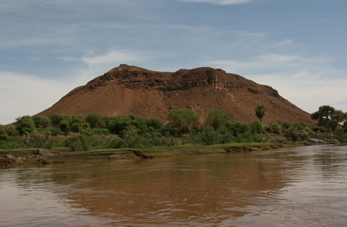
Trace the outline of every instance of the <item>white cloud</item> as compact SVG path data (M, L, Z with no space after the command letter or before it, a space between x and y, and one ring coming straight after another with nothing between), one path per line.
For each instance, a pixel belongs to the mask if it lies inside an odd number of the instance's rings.
M12 72L0 72L0 103L2 108L0 118L0 124L7 124L15 121L15 118L25 115L34 115L48 108L74 88L85 84L92 79L123 63L129 64L142 62L146 62L146 57L138 53L127 51L111 51L103 55L96 55L91 52L80 58L68 57L57 57L57 59L67 62L76 61L82 61L88 64L88 67L76 69L74 73L61 78L51 79L42 79L35 75L31 75Z
M279 91L280 95L301 108L311 113L318 110L318 107L324 105L330 105L345 112L347 111L346 104L345 89L347 85L347 80L345 79L316 77L312 72L306 71L291 75L256 75L252 76L257 82L270 85Z
M61 57L57 57L55 58L64 62L74 62L82 60L79 58L77 58L69 56L63 56Z
M275 46L286 46L294 44L294 43L291 39L288 39L281 41L275 44Z
M180 1L195 2L203 2L216 4L221 5L234 5L248 3L253 1L255 0L182 0Z
M82 60L88 64L89 65L107 64L111 64L114 65L118 63L135 62L142 62L146 60L146 58L140 55L142 54L138 53L135 53L128 51L111 51L107 53L102 55L89 54L82 57Z
M1 107L0 124L7 124L15 121L15 118L25 115L33 115L42 111L51 106L79 83L75 80L70 80L69 83L57 80L47 80L41 79L33 75L28 75L9 72L0 72L0 99Z
M330 66L330 60L324 57L318 57L308 58L298 55L282 55L270 53L255 57L248 60L233 60L211 61L206 64L223 69L231 73L237 73L260 84L268 85L279 91L280 95L299 107L309 112L313 112L317 110L319 106L325 105L329 105L347 112L345 89L347 86L347 79L342 75L346 75L344 71Z

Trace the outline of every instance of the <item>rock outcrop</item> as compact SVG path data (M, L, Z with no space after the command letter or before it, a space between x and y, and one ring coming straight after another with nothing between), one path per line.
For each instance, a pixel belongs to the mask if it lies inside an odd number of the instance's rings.
M83 86L77 87L52 106L38 115L58 114L73 115L85 115L94 112L109 116L124 115L132 113L148 118L155 117L165 120L170 108L190 108L205 117L210 109L221 109L228 113L232 121L239 121L250 122L256 120L255 109L256 105L264 105L267 110L262 122L267 123L272 121L295 122L305 122L312 123L310 115L280 96L278 92L270 86L260 85L239 75L228 73L220 69L206 67L191 69L182 69L175 72L158 72L123 64L92 80Z

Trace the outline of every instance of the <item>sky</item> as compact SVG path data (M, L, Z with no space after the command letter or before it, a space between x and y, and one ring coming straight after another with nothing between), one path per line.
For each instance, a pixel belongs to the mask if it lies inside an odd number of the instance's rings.
M220 68L229 73L238 74L259 84L268 85L277 90L281 96L309 113L316 112L321 105L329 105L345 112L347 111L347 28L347 0L112 0L61 0L57 1L41 0L0 0L0 124L7 124L15 121L17 117L36 114L50 107L75 87L84 85L92 79L122 64L134 65L152 70L174 72L182 68L187 69L202 67Z

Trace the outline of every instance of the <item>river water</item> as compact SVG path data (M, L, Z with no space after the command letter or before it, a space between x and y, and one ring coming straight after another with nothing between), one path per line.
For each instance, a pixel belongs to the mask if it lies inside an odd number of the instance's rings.
M0 226L139 226L143 227L152 226L274 226L347 226L347 146L330 146L326 145L291 148L238 154L198 155L171 158L144 160L133 160L51 165L40 167L0 169Z

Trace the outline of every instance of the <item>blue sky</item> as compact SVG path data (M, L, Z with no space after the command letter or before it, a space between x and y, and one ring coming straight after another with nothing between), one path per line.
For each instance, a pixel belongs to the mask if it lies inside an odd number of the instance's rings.
M35 114L51 106L69 91L123 63L160 71L176 71L182 68L188 69L205 66L222 69L228 72L239 74L260 84L268 85L278 90L280 95L307 112L312 113L322 105L329 105L347 112L347 44L347 28L346 0L112 0L61 0L57 1L39 0L0 0L0 103L1 107L0 124L6 124L14 121L19 116Z

